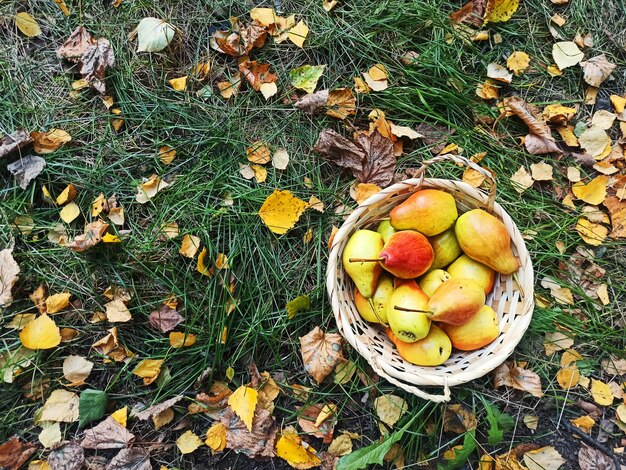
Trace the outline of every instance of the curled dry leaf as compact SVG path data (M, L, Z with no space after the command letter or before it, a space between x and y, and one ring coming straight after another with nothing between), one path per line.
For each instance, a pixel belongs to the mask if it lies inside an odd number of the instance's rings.
M42 172L46 165L45 159L37 156L27 155L12 163L7 165L7 169L15 178L21 189L26 189L31 181L35 178Z
M79 61L86 49L91 43L91 36L84 26L79 26L74 30L70 36L56 51L57 57L61 59L66 59L75 62Z
M145 421L169 409L183 399L183 396L179 395L169 399L161 403L152 406L146 409L135 414L134 416L141 421Z
M475 414L469 410L465 408L460 404L453 404L446 407L443 420L443 427L444 432L452 432L458 434L462 434L477 428L477 420Z
M85 431L81 446L87 449L119 449L125 447L134 440L135 436L110 416L97 425Z
M338 89L332 90L328 93L328 97L326 103L327 111L326 109L326 114L332 117L344 120L350 115L356 115L356 99L353 94L351 89L347 88L340 88Z
M150 456L147 450L142 447L123 448L113 457L106 467L106 470L152 470L152 465L150 461Z
M97 220L86 225L85 228L84 234L77 236L70 242L65 245L72 250L78 252L82 252L94 246L100 242L105 231L106 231L110 225L100 220Z
M487 69L487 76L492 79L505 83L511 83L513 77L512 73L508 71L505 67L500 65L496 63L489 63Z
M495 388L506 386L520 390L525 391L538 398L542 398L543 394L541 388L541 381L538 375L534 372L525 369L510 362L505 362L494 371L494 384Z
M145 204L155 196L159 192L169 186L168 182L163 181L156 175L152 175L148 180L137 186L137 190L136 199L140 204Z
M17 470L23 466L37 450L37 448L34 444L21 440L17 436L13 436L7 441L0 445L0 467L12 470Z
M226 428L226 446L238 453L243 453L251 458L267 457L268 458L274 457L274 444L276 440L277 432L275 422L275 418L264 408L257 407L255 411L250 431L239 417L229 407L219 420Z
M527 125L530 132L525 138L525 145L530 154L540 154L554 152L562 152L555 143L549 127L545 123L539 116L539 112L521 98L517 97L513 97L506 100L506 105L509 110L523 121Z
M12 249L6 248L0 251L0 307L4 308L9 306L13 301L11 290L19 278L20 267L14 259L12 255Z
M239 63L239 70L255 91L260 91L262 83L275 83L278 78L276 74L269 72L270 65L265 63L261 63L257 61L247 61Z
M336 411L336 406L332 404L321 404L321 403L303 407L299 410L301 414L298 420L298 423L302 429L306 433L322 439L325 444L328 444L332 441L336 419L334 415Z
M607 60L606 55L603 54L579 63L583 70L583 77L586 83L594 87L599 87L610 75L615 68L617 66Z
M336 333L324 333L319 327L315 327L311 332L300 338L301 352L305 369L315 380L319 384L332 372L337 364L345 361L342 350L342 336Z
M82 65L80 71L82 76L94 89L103 94L106 92L105 75L107 67L115 65L115 58L109 41L104 38L99 38L98 40L88 45L85 49L81 59Z
M613 238L626 238L626 200L622 200L614 196L608 196L603 202L604 206L608 209L611 221L612 229L610 235Z
M23 129L18 129L12 133L5 136L0 142L0 158L4 157L15 151L16 151L29 144L32 142L32 138L29 132Z

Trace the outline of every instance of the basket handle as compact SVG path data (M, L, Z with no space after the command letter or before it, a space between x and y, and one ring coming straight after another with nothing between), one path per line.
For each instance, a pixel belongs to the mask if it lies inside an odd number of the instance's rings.
M414 172L414 177L419 179L418 189L422 185L428 168L433 164L446 161L452 161L476 170L488 179L490 183L487 202L487 208L491 213L495 201L496 193L496 181L493 175L490 171L474 162L464 157L451 154L443 154L422 162L422 166Z

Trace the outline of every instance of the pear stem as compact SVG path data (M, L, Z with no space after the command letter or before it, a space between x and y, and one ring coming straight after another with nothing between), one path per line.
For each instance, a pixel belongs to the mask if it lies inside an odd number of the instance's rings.
M384 258L371 259L361 258L349 258L349 262L378 262L383 261L386 259Z
M395 311L396 310L410 312L425 313L430 314L433 312L428 310L423 310L407 308L398 306L394 306Z

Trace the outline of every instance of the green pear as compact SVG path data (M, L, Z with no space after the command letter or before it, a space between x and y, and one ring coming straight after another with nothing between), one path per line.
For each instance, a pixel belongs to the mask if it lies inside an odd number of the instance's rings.
M432 324L428 333L424 338L416 342L408 343L389 335L396 347L400 356L407 361L413 364L421 366L435 366L443 364L450 357L452 349L451 340L443 330L436 325Z
M453 278L441 284L441 285L430 298L428 305L429 317L432 321L436 321L443 322L455 325L460 325L465 323L484 305L486 297L483 288L471 280L465 279L457 280Z
M346 244L343 251L342 256L343 267L354 283L361 295L366 298L370 298L374 293L382 268L378 262L362 261L357 260L373 259L378 260L379 254L383 247L383 238L379 233L369 230L357 230L350 238Z
M378 226L377 231L377 232L381 234L385 243L387 243L392 235L398 231L391 225L391 224L389 220L383 220L383 222L382 220Z
M469 279L482 286L486 295L492 290L495 279L495 271L489 267L479 262L472 259L466 255L462 255L453 262L447 269L448 272L453 279Z
M390 213L390 221L392 226L398 230L415 230L428 237L434 236L441 233L451 227L458 217L458 213L454 197L450 194L440 190L430 189L424 189L416 192L396 207Z
M451 263L463 253L458 243L453 227L452 227L438 235L428 238L434 252L434 259L430 269L436 269L443 268Z
M425 313L428 306L428 297L418 286L415 280L405 280L396 283L397 287L395 288L386 305L387 319L392 330L399 339L406 342L413 342L422 339L428 334L430 327L430 321L427 314Z
M394 290L393 280L390 275L382 274L379 279L377 286L372 297L368 299L362 296L359 291L355 288L354 300L357 310L366 321L374 323L379 323L384 324L388 323L386 311L386 305Z
M419 286L422 290L427 296L431 297L441 284L450 279L452 277L444 270L440 269L436 269L428 272L420 278L418 282Z

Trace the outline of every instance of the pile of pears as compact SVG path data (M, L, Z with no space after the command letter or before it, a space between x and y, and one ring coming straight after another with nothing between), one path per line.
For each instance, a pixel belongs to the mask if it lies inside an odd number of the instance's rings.
M446 362L454 348L463 351L469 351L485 347L499 336L497 317L493 309L485 304L486 297L493 288L496 272L507 275L516 272L520 265L518 259L512 254L510 236L503 222L482 209L474 209L459 215L453 196L441 190L424 189L416 192L392 210L388 220L383 220L375 230L361 229L352 234L343 251L342 260L345 271L355 284L354 298L356 308L365 320L387 326L386 333L404 359L419 366L436 366Z

